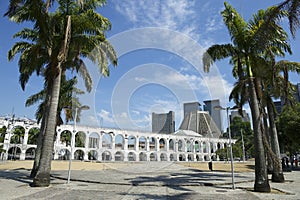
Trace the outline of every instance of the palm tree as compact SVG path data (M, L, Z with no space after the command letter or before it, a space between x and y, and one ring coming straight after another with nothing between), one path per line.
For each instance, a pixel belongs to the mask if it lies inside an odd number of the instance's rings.
M53 146L54 130L56 130L56 121L61 78L62 72L66 69L72 68L82 73L85 66L83 62L81 62L80 57L84 56L99 64L99 69L103 75L109 75L107 57L113 65L117 64L116 55L112 47L105 38L105 31L109 30L110 26L110 21L94 11L105 2L104 0L82 1L78 5L75 0L65 1L58 1L58 12L50 15L47 8L50 4L46 4L41 0L22 0L11 0L9 10L6 15L17 20L17 22L29 21L33 21L35 25L35 29L38 34L33 37L30 35L25 37L33 42L29 44L25 42L16 44L8 54L12 59L17 53L21 53L19 65L22 70L19 72L25 72L21 79L27 82L31 74L35 71L39 72L43 71L47 93L46 98L46 111L43 115L41 133L43 140L42 150L38 166L38 170L33 182L33 186L48 186L50 183L50 178L51 162ZM97 55L89 54L93 49L99 50ZM33 54L35 49L43 50L42 54L38 51ZM19 1L23 4L14 4ZM34 7L35 13L30 9ZM35 55L30 58L30 54ZM23 65L30 63L31 65Z
M263 134L261 125L261 112L262 108L259 90L259 76L257 72L258 70L260 57L266 47L274 47L275 50L286 51L286 40L280 40L285 33L275 22L268 25L275 31L268 34L268 38L264 38L265 44L263 48L260 48L260 41L259 34L257 34L264 23L262 20L266 13L271 12L272 8L266 11L260 10L248 23L237 13L235 9L225 2L225 9L222 13L224 22L228 30L231 37L232 43L219 45L214 45L207 49L203 56L204 70L208 71L210 66L214 61L223 59L228 57L231 58L230 63L234 64L233 72L238 81L233 91L239 91L231 96L237 98L236 101L241 106L248 101L251 110L254 133L255 157L255 181L254 190L261 192L270 192L266 167L265 156L263 141Z

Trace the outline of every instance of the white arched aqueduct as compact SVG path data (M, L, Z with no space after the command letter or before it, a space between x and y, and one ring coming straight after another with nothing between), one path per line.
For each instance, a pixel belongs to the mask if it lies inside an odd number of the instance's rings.
M57 128L54 146L53 159L60 159L62 160L69 159L70 154L72 159L88 161L88 160L103 161L209 161L215 155L215 151L226 147L229 143L229 139L210 138L206 138L194 132L185 130L180 130L172 134L166 134L145 132L122 130L106 128L98 128L86 126L77 126L76 128L72 125L62 125ZM30 136L30 130L40 127L34 123L29 123L24 122L16 122L12 125L8 124L4 142L4 149L7 156L14 155L14 158L22 160L34 158L35 144L28 144L28 139ZM13 131L15 127L23 127L25 132L19 143L12 144L10 141L14 136Z

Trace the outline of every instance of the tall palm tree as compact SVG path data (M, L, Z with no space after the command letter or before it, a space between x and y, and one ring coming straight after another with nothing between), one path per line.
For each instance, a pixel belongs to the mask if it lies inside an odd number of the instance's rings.
M254 134L255 156L255 179L254 190L260 192L270 192L270 187L268 181L267 171L265 159L265 154L263 142L263 134L261 125L261 109L262 111L260 96L258 88L259 87L258 83L259 77L255 68L259 67L257 62L266 47L275 47L281 51L285 51L286 41L282 41L280 36L284 35L283 30L275 23L271 23L270 26L274 31L268 34L268 38L264 38L265 42L265 46L260 49L260 41L257 33L263 24L262 18L269 12L273 10L271 9L266 11L260 10L247 24L235 9L225 2L225 8L222 12L223 19L231 37L232 43L219 45L214 45L207 49L207 50L203 56L204 70L208 71L210 66L214 61L223 59L228 57L232 59L230 61L234 66L234 74L239 80L236 86L235 90L246 92L238 98L241 105L248 101L251 111Z
M51 162L53 146L54 130L56 130L56 120L61 78L61 74L65 69L74 68L81 73L85 66L83 62L81 62L80 57L84 56L99 64L100 71L105 75L109 75L107 57L113 65L117 64L116 55L112 47L105 38L105 31L109 30L110 26L110 21L94 11L106 1L102 0L80 1L80 4L73 0L65 1L58 1L58 5L57 12L49 14L48 7L52 4L46 4L41 0L11 0L9 9L6 15L19 22L28 21L32 21L37 32L37 37L26 37L33 42L29 44L25 42L16 44L8 54L12 59L17 53L21 53L19 65L22 72L26 71L28 66L32 66L27 70L31 73L23 73L22 80L28 81L31 74L35 71L39 72L43 71L47 93L46 102L46 111L43 115L41 133L43 140L42 150L38 166L38 170L33 182L33 186L48 186L50 183L50 178ZM38 50L34 52L39 54L33 54L33 46L43 50L43 56L27 56L30 55L40 55ZM92 55L88 54L94 49L98 50L98 55ZM72 66L70 60L77 64ZM24 65L27 62L33 65ZM32 12L31 8L36 11Z

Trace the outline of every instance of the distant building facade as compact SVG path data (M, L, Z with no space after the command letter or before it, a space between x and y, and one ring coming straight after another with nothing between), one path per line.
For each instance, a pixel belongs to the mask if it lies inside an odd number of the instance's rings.
M152 132L155 133L164 133L168 134L176 132L175 131L175 113L172 111L168 112L170 113L160 113L158 114L153 112L152 115Z
M187 113L188 114L191 112L197 111L201 111L201 106L200 108L201 104L198 102L187 102L189 103L184 103L184 117Z
M208 100L204 101L204 111L208 111L210 115L216 124L218 128L218 129L222 131L223 129L223 122L221 112L223 111L219 110L215 110L214 107L219 106L220 106L220 100L218 99L214 99L216 100Z
M196 102L191 102L193 103L185 103L184 106L184 114L185 112L184 118L181 124L179 129L182 130L188 130L193 131L198 134L199 134L204 137L217 138L221 137L221 132L214 121L211 116L210 116L208 111L202 111L200 107L200 103Z

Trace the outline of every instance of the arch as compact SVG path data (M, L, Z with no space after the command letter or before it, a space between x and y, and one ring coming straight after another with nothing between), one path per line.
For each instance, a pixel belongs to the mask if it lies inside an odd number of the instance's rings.
M141 152L139 155L139 160L142 161L147 161L147 154L145 152Z
M150 161L157 161L157 154L153 152L150 154Z
M169 151L175 151L175 148L174 141L175 140L171 139L169 141Z
M20 159L21 150L18 146L14 146L10 148L9 147L8 154L8 161L9 159L11 160L15 160Z
M205 155L204 157L204 161L209 161L210 160L209 156Z
M75 147L83 147L81 148L85 147L86 135L84 132L80 131L76 133L75 138Z
M160 161L167 161L167 154L165 153L161 153L160 156Z
M102 138L102 147L107 149L111 149L112 147L112 137L110 133L103 133ZM106 154L105 156L107 157Z
M88 152L88 160L98 160L98 152L96 150L92 150Z
M77 160L83 160L84 159L84 155L85 155L84 151L80 149L77 149L74 153L74 159Z
M183 152L184 150L184 145L183 140L179 139L178 142L178 150L179 152Z
M177 157L176 154L170 154L170 161L177 161Z
M35 157L35 148L33 147L31 147L27 149L25 153L25 160L33 160Z
M166 140L163 138L162 137L159 141L159 150L162 151L166 151L167 150L166 147Z
M111 153L108 151L104 151L102 154L102 161L111 161L112 157Z
M136 144L136 137L131 135L128 137L128 150L135 150Z
M136 161L136 156L134 152L129 152L128 155L128 161Z
M210 144L211 153L214 153L214 145L215 144L211 143Z
M140 136L142 137L139 137L139 150L146 150L146 145L147 147L146 142L146 138L144 136Z
M124 137L122 134L118 134L117 136L116 134L115 141L115 149L120 149L124 150L124 140L125 142Z
M179 154L179 161L186 161L186 158L184 154Z
M203 142L202 149L203 147L203 153L208 153L207 145L206 142Z
M65 130L61 132L60 137L60 141L63 145L64 144L65 147L72 145L71 144L72 133L68 130Z
M187 160L190 161L194 161L194 154L188 154Z
M25 128L22 126L18 126L20 125L13 127L12 131L12 135L10 139L10 143L13 144L22 144L24 139L25 133Z
M58 153L58 159L61 160L69 160L70 156L70 151L67 149L61 149Z
M192 142L189 140L187 140L186 144L187 148L187 152L192 152L193 148L192 147Z
M155 151L156 149L156 139L154 137L150 137L149 140L149 147L151 151Z
M100 138L99 134L95 132L94 132L90 134L89 137L89 142L88 147L91 148L99 148L99 144Z
M195 152L198 152L199 154L200 150L200 145L199 141L195 141L194 148L195 148Z
M121 151L117 151L115 154L115 161L124 161L124 155Z
M221 149L222 147L219 141L217 144L217 150Z
M28 139L27 144L31 144L36 145L37 143L38 136L40 131L40 129L36 127L32 127L34 128L30 128L30 130L28 132Z
M200 156L198 155L196 155L196 161L200 161Z

